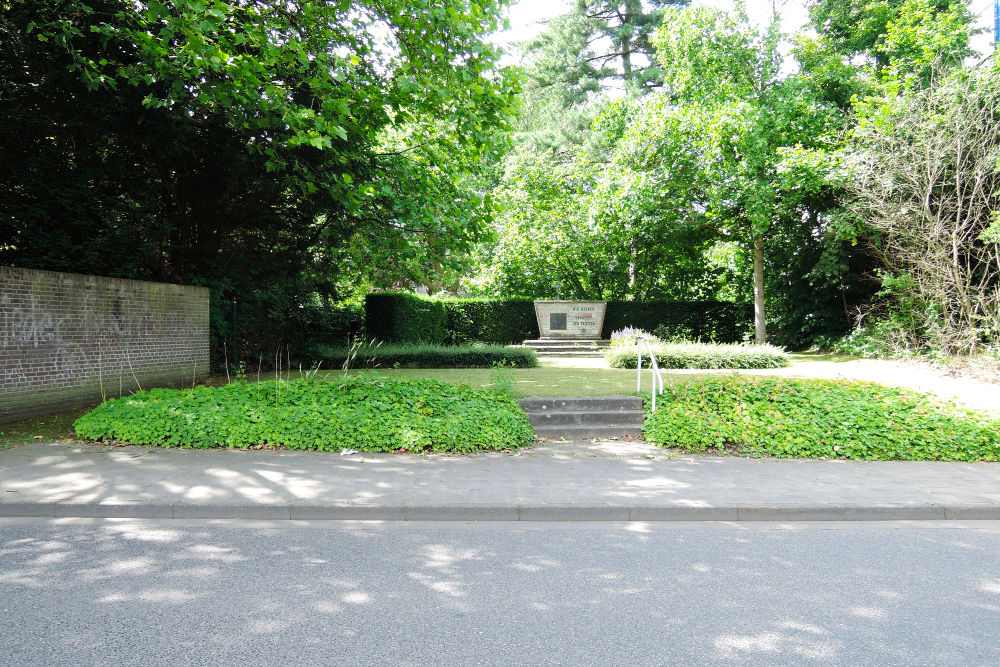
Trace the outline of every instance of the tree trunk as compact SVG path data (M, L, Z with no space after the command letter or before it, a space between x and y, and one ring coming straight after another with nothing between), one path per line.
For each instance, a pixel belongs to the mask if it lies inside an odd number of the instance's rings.
M764 285L764 275L763 271L764 257L763 241L761 235L754 235L753 240L753 278L754 300L755 340L756 344L765 344L767 339L766 332Z
M630 239L630 261L628 269L629 273L629 292L633 298L636 298L637 290L637 265L638 245L636 236L632 235Z

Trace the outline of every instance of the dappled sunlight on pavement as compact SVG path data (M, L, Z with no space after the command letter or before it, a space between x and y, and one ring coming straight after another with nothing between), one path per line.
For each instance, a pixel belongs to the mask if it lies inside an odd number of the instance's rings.
M168 505L255 506L464 507L573 506L710 508L752 503L765 505L934 506L949 503L975 507L1000 506L1000 464L970 463L787 460L681 455L638 441L547 442L518 452L467 455L355 454L348 456L319 452L275 451L192 450L39 443L0 452L0 504L49 503L144 503Z
M950 529L863 525L855 529L820 527L816 524L676 526L635 523L606 526L545 524L488 527L338 522L204 522L77 519L36 522L0 519L0 593L18 620L0 638L0 648L11 664L176 663L272 664L294 658L295 664L398 663L403 655L409 664L622 664L625 655L629 664L997 664L995 631L1000 582L993 574L999 565L1000 525L990 522Z

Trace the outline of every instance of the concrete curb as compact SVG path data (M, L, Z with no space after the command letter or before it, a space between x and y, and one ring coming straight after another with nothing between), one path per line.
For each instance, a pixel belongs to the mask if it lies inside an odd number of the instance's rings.
M713 507L659 506L516 505L416 506L258 504L254 505L205 505L185 503L80 503L41 502L37 503L0 503L0 518L121 518L156 519L334 520L423 521L636 521L657 522L690 521L760 522L803 521L1000 520L1000 505L807 505L803 504L737 505Z

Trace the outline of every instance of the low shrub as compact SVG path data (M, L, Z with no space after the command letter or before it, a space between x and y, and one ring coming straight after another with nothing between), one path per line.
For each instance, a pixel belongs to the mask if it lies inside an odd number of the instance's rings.
M756 369L777 368L787 366L790 359L784 349L768 345L725 344L711 343L666 343L657 341L650 344L660 367L678 369ZM636 368L637 356L635 345L624 342L610 347L605 356L611 366L617 368ZM644 350L644 364L648 364L649 360Z
M817 346L841 354L869 358L898 358L915 355L906 342L900 339L900 331L888 320L879 320L860 328L858 328L839 338L819 341Z
M529 348L517 348L481 343L469 343L452 346L425 344L405 344L363 345L352 348L321 347L316 350L317 360L322 359L326 368L341 368L350 355L350 368L387 368L400 367L423 368L488 368L499 364L517 368L537 367L538 363L536 352Z
M659 403L657 412L647 414L643 435L654 444L692 451L734 450L743 454L764 454L778 457L835 458L874 460L919 460L994 461L1000 459L1000 421L960 409L909 390L852 381L733 377L704 378L674 385Z
M394 379L367 377L324 382L307 380L273 381L178 390L154 389L123 398L109 400L77 420L74 426L78 437L143 445L193 447L197 448L224 447L246 448L259 445L337 452L344 448L374 452L403 451L469 451L514 448L532 443L533 430L514 399L508 394L430 379Z

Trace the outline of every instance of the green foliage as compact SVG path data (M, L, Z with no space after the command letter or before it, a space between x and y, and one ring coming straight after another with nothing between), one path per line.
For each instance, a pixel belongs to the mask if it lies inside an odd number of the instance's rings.
M684 216L692 205L692 193L678 193L667 200L653 195L663 183L649 181L647 191L634 184L627 193L617 188L618 164L612 169L583 155L566 164L553 155L524 150L508 156L494 202L496 227L492 238L481 250L476 260L481 270L464 284L470 291L486 295L546 298L555 297L557 282L566 296L583 299L675 299L714 298L715 276L703 253L714 240L715 233L707 227L688 224Z
M411 0L277 3L219 0L130 2L123 0L7 0L0 12L0 247L0 262L35 268L204 285L213 289L213 341L234 343L225 318L235 297L257 330L244 333L263 342L236 345L251 356L258 347L273 355L276 341L295 344L286 320L300 307L342 300L356 282L381 284L451 270L486 224L490 209L480 178L505 144L504 128L516 85L508 71L498 66L499 50L486 39L501 23L499 0Z
M313 299L309 304L296 305L287 301L288 296L283 290L275 289L270 292L250 292L234 304L221 298L221 292L213 290L211 303L213 364L217 369L223 362L223 344L231 364L242 358L255 369L259 362L264 369L273 366L276 350L287 348L287 353L296 362L315 358L315 347L321 345L339 345L358 338L364 323L364 310L358 306L338 306L317 303ZM232 329L234 321L236 325L235 337Z
M869 320L846 335L828 340L819 339L819 346L841 354L846 354L868 358L896 358L919 357L938 359L947 355L941 344L940 312L928 303L920 304L899 295L893 295L893 308L870 313ZM884 290L879 298L885 298Z
M507 360L501 360L493 363L490 373L490 389L496 392L511 396L515 396L513 387L514 381L512 370L515 366Z
M364 308L357 306L344 306L340 307L316 305L309 305L293 310L288 322L288 332L286 339L291 349L291 355L295 358L312 358L316 356L309 351L318 345L335 345L357 339L364 324ZM260 332L267 324L262 320L257 326L247 327L252 331Z
M425 343L440 344L445 341L447 326L447 314L444 304L439 301L405 293L376 293L367 295L365 302L365 331L367 336L378 341L390 343Z
M973 17L966 0L817 0L810 9L810 20L819 33L817 41L820 47L843 61L864 60L875 75L888 74L895 77L926 74L925 69L934 59L956 64L969 54L969 38Z
M315 346L312 360L323 360L324 367L332 369L342 367L349 358L351 368L391 368L395 367L418 368L488 368L501 364L514 368L532 368L538 365L536 353L528 348L514 348L501 345L478 343L468 343L449 346L421 343L378 345L362 345L352 349L324 346Z
M784 349L769 345L723 344L680 342L663 342L657 341L650 344L660 368L683 369L762 369L786 367L789 363L789 358ZM604 355L613 368L636 368L638 357L635 344L626 342L611 347ZM648 366L650 362L644 349L643 356L644 366Z
M645 438L658 445L693 451L733 450L745 454L811 458L825 457L870 460L919 460L1000 461L1000 421L940 403L915 392L869 383L830 380L756 379L741 377L715 377L674 385L671 397L659 402L657 413L648 413L644 429Z
M829 340L821 339L818 342L823 349L828 349L839 354L843 354L867 358L892 358L900 356L900 352L909 348L899 348L893 342L898 339L899 330L891 324L891 320L880 320L864 327L860 327L841 337Z
M447 299L442 301L447 311L448 342L458 344L468 341L479 341L503 345L518 344L527 339L535 339L539 336L533 300L527 299Z
M154 389L125 398L109 400L75 421L76 434L81 438L147 445L203 448L218 447L245 448L260 445L336 452L344 448L373 452L408 451L468 451L514 448L530 444L534 433L523 412L509 395L430 379L398 380L370 376L326 382L304 380L265 382L178 390Z
M609 337L611 332L627 327L634 327L653 332L656 336L665 340L701 340L729 343L742 341L750 332L752 319L752 307L748 305L722 302L641 301L610 301L607 305L603 330L605 337Z
M995 63L972 70L936 70L935 80L926 88L914 89L904 82L858 105L859 119L846 150L851 169L850 191L870 230L873 247L885 269L881 271L882 287L875 305L875 317L885 313L906 332L915 352L924 346L947 354L976 355L1000 336L1000 247L993 233L1000 196L1000 179L997 175L997 156L1000 149L1000 70Z
M504 345L519 343L527 339L537 338L538 332L533 299L433 299L406 294L380 293L369 295L366 301L366 335L377 340L389 342L446 342L459 344L465 341L479 341ZM749 330L752 312L749 305L722 302L694 301L608 301L602 334L607 337L615 330L630 326L652 330L657 329L663 338L708 340L722 342L735 342L743 340ZM446 311L446 336L435 339L440 316L438 307Z
M766 256L779 229L801 227L806 219L817 229L816 212L823 207L836 162L829 154L840 126L839 111L826 103L809 78L781 76L780 32L773 22L764 32L754 29L741 9L731 15L704 7L670 13L655 40L671 97L656 107L656 114L666 120L652 119L661 132L635 134L631 141L654 144L639 154L670 155L655 144L684 147L688 143L694 165L682 187L697 192L705 212L703 221L738 240L749 256L752 250L758 343L765 342L765 324ZM654 164L632 161L631 169L646 173Z
M686 0L581 0L572 4L567 12L548 21L545 30L533 38L515 46L521 55L523 88L515 126L515 142L518 147L543 153L550 150L562 156L572 153L588 142L590 125L608 101L607 89L624 89L629 96L642 95L662 83L662 72L654 60L650 38L671 6L686 4Z

